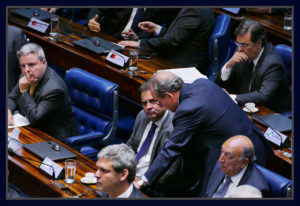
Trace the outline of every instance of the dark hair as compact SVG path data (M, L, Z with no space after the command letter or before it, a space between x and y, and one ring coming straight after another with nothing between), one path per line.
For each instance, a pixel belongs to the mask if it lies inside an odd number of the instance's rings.
M139 88L139 92L142 93L144 91L146 91L150 89L150 82L149 81L145 81Z
M250 32L251 38L251 42L256 43L260 40L262 40L262 46L264 46L267 40L266 31L262 24L260 22L252 20L243 20L245 21L241 22L235 30L234 35L235 33L235 36L239 35L243 35L247 33L248 32Z

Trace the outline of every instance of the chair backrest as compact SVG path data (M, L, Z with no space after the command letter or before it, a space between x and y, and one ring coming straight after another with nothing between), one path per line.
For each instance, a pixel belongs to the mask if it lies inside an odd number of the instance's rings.
M118 85L114 83L83 70L78 68L71 68L67 73L65 77L65 81L67 85L72 102L73 111L75 115L79 129L80 135L85 134L93 132L102 132L105 136L103 140L106 141L112 141L115 135L118 122Z
M290 82L290 86L291 85L292 69L292 47L291 47L287 45L281 44L279 44L275 46L275 50L279 53L283 60L285 64L288 74Z
M269 189L270 187L271 196L274 197L291 197L292 185L292 181L270 170L258 165L255 165L258 167L265 177L268 183Z
M227 61L229 53L231 36L230 23L231 20L229 15L223 14L225 15L221 15L217 16L213 32L209 39L208 46L208 56L210 60L210 65L207 71L207 75L209 79L211 79L213 82L219 70L224 64Z

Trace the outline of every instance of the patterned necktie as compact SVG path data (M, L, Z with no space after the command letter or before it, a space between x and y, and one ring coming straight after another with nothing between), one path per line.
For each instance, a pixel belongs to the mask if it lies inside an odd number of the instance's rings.
M155 131L155 130L157 126L155 123L152 123L152 125L144 142L140 150L136 156L136 161L137 163L140 159L148 149L150 145L150 144L152 141Z
M31 85L30 90L30 95L33 96L35 89L36 86L35 85Z
M138 27L138 24L141 20L144 14L144 8L138 8L133 20L131 27L131 29L135 31Z
M224 197L227 191L229 186L232 181L230 177L226 176L225 181L225 183L219 187L217 191L213 197L215 198L219 198Z

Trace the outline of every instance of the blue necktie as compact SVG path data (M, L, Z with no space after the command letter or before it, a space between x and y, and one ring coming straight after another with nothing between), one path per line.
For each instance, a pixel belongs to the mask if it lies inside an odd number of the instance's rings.
M226 179L224 184L220 186L218 190L213 197L214 198L219 198L224 197L227 191L229 186L232 181L230 177L226 176Z
M144 14L144 8L138 8L133 20L131 27L131 29L135 31L138 27L138 24L141 20Z
M150 144L152 141L157 125L156 126L153 122L152 125L146 138L140 150L136 156L136 161L137 163L140 159L148 149L150 145Z

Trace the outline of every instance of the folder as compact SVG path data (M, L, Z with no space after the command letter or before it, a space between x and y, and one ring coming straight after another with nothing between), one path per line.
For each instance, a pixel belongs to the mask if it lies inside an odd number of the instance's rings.
M292 130L292 120L289 119L277 113L270 113L272 114L262 115L253 115L253 119L254 121L259 123L266 127L270 127L280 132L287 132Z

